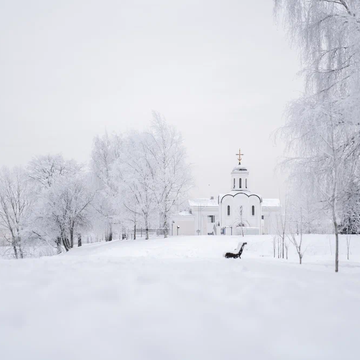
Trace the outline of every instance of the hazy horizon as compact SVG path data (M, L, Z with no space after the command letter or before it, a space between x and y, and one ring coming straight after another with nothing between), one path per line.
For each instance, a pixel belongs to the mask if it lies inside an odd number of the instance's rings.
M303 85L296 75L300 68L296 50L291 49L283 28L274 22L272 1L262 0L255 3L231 0L221 2L211 1L110 1L64 1L54 4L43 0L28 1L1 2L0 20L0 45L3 50L0 71L2 81L0 87L0 166L13 166L24 165L36 155L62 153L64 157L83 162L89 161L94 135L145 128L150 125L152 109L158 111L182 133L196 183L190 196L207 197L230 190L230 172L237 163L236 154L240 148L245 155L243 162L251 171L250 189L264 197L279 197L283 179L274 173L277 160L282 153L282 145L275 145L271 135L284 123L283 114L288 102L299 95Z

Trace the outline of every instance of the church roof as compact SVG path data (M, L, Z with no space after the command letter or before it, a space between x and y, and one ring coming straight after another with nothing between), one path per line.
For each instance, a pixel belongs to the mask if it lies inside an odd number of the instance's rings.
M254 196L259 198L260 202L262 202L262 199L260 195L255 193L253 193L248 190L242 189L244 190L233 190L227 193L221 194L219 194L219 198L221 203L223 199L223 198L227 196L235 197L236 196L241 195L245 195L248 197L252 197Z
M243 173L248 172L248 168L246 166L242 165L238 165L234 167L232 171L232 173Z
M185 211L180 211L179 214L181 216L192 216L192 213L189 211L187 210L183 210Z
M280 204L280 200L278 199L263 199L263 201L262 206L265 207L278 207L282 206Z
M189 204L191 207L195 207L199 206L204 207L211 207L218 206L218 202L216 199L202 198L197 198L199 199L195 199L189 200Z

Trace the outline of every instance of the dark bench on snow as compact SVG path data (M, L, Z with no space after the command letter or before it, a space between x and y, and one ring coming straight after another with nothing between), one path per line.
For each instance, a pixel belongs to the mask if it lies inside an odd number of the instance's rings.
M225 258L240 258L241 260L241 257L244 247L247 243L245 242L243 243L239 243L239 245L237 249L236 249L234 253L228 252L225 254Z

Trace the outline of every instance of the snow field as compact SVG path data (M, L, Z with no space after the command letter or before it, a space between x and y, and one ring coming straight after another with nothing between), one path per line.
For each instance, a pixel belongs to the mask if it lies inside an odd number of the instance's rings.
M29 359L43 360L142 359L166 360L171 359L306 359L359 359L358 336L360 313L360 237L353 237L351 261L345 260L343 243L339 274L333 272L333 259L328 236L313 236L306 237L308 249L302 266L297 264L296 254L291 251L289 261L272 258L272 236L246 236L247 245L241 260L223 259L222 254L235 248L241 237L185 237L92 244L60 256L18 261L0 260L0 359L12 360Z

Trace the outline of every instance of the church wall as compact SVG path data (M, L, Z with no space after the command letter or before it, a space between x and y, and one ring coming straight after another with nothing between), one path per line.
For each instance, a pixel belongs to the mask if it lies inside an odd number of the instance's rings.
M280 213L281 209L280 207L263 207L262 212L264 217L263 224L263 229L262 233L267 235L272 234L276 234L277 232L277 224L278 218L277 218Z
M214 225L216 226L219 220L219 210L218 206L212 206L210 207L196 207L192 208L192 212L195 218L195 226L193 234L200 235L207 235L214 232ZM211 219L208 217L214 217Z
M232 174L231 179L231 187L232 191L244 191L248 190L250 185L249 182L249 173L247 172L240 172L238 173ZM241 178L241 182L240 180ZM241 184L241 188L240 186Z
M231 176L231 191L224 195L219 195L217 202L213 197L209 199L204 198L189 200L190 211L187 213L191 216L186 219L180 219L174 224L179 227L179 234L184 235L191 235L195 234L202 235L214 234L239 235L244 231L245 235L266 234L271 234L276 232L276 217L279 212L280 204L278 199L265 199L262 207L262 201L260 197L249 190L251 185L249 178L249 172L247 167L241 165L242 155L239 150L239 164L232 169ZM228 215L228 206L230 206L230 215ZM261 218L264 214L264 219Z
M180 216L180 215L173 218L171 234L174 236L179 235L194 235L195 221L195 217L192 215L184 216ZM178 225L179 229L177 230Z
M234 197L230 195L223 197L221 205L221 227L232 227L234 234L237 225L241 223L240 216L240 209L242 205L242 221L245 225L245 227L252 228L257 228L259 233L261 233L261 206L259 198L255 196L251 196L249 197L245 194L237 193ZM230 205L230 216L227 215L227 210L228 205ZM255 216L252 215L252 205L255 209Z

